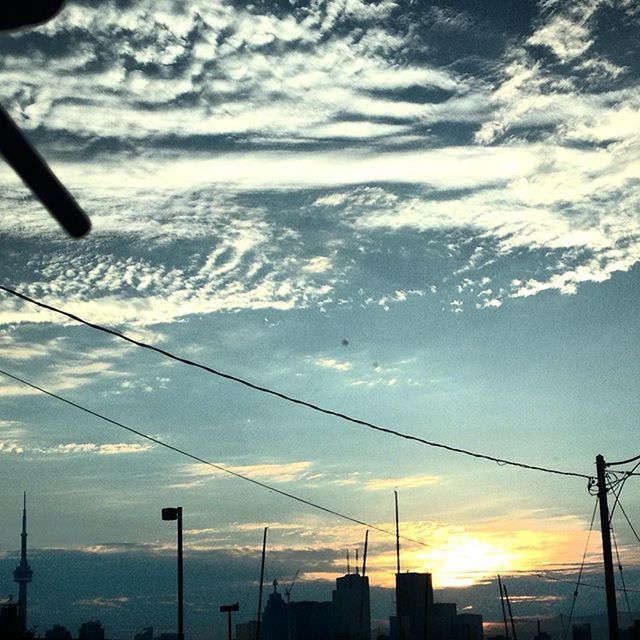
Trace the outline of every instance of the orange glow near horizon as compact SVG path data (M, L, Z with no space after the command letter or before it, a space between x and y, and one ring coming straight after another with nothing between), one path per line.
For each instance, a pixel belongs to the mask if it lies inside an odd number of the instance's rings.
M495 577L497 573L507 574L515 572L538 571L546 568L570 565L579 562L586 540L587 533L580 522L555 523L558 526L541 526L535 529L531 521L494 522L475 530L443 527L440 531L436 530L428 541L435 548L424 548L402 545L402 571L432 572L435 587L467 587ZM387 547L383 553L378 552L368 560L368 574L373 582L379 586L393 587L395 580L395 550ZM592 540L592 553L597 553L597 542Z

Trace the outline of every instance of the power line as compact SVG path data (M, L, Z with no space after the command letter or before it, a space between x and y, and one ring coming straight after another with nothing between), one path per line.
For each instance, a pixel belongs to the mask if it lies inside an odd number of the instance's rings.
M134 428L117 421L28 381L4 370L0 369L0 373L57 400L127 431L156 444L200 463L248 482L293 500L297 502L340 518L378 531L385 534L395 537L395 532L347 515L260 481L254 479L212 462L174 446ZM406 541L430 548L436 548L432 545L406 536L400 536Z
M588 534L578 576L577 582L575 588L571 605L568 624L564 636L564 640L566 640L568 635L568 631L571 624L579 590L589 545L591 535L593 528L598 503L598 499L596 499L593 510Z
M621 560L618 546L614 528L612 523L610 521L611 532L615 550L621 581L627 607L627 610L629 617L630 624L633 625L633 619L629 600L628 591L626 587L625 579L623 570L623 566Z
M582 478L588 480L593 479L589 475L528 464L501 458L431 441L409 434L385 427L338 412L267 387L256 384L238 376L221 371L204 364L177 355L171 352L127 336L119 332L89 321L71 313L34 299L0 284L0 289L31 304L66 317L91 328L115 337L137 346L157 353L180 363L203 370L218 377L237 383L255 391L267 394L326 415L332 416L348 422L430 447L443 449L447 451L494 462L504 466L510 466L564 476Z
M606 465L608 467L621 465L626 464L640 460L640 454L631 458L624 460L616 462L607 462Z
M637 532L630 520L628 516L621 503L618 503L620 509L623 514L637 541L640 542L640 537Z
M555 577L542 573L529 573L530 576L561 583L568 584L575 586L576 582L569 580ZM580 586L583 587L603 590L605 587L601 585L592 584L583 582ZM640 593L640 589L627 588L626 591L630 593ZM621 588L617 588L616 591L622 592L623 590Z

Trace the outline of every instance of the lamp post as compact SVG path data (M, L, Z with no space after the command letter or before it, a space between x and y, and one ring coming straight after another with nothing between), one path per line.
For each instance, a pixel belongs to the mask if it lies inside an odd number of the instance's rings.
M228 621L228 640L232 640L232 612L239 611L239 603L228 605L224 605L220 606L220 613L228 613L227 623Z
M183 611L183 554L182 531L182 507L170 507L162 509L162 520L168 521L177 520L177 544L178 566L178 640L184 640Z

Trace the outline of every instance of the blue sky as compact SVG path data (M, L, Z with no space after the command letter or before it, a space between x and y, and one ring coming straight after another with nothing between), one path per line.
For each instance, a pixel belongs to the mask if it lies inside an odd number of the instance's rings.
M0 166L0 282L52 305L241 377L346 413L436 441L502 457L590 474L597 452L612 460L634 456L639 375L638 315L640 90L635 45L640 14L634 2L479 1L426 3L409 1L312 0L305 2L71 2L55 20L37 29L3 36L0 98L92 218L93 232L81 241L69 240L5 165ZM477 583L495 574L555 567L571 572L582 557L593 503L584 481L512 469L408 443L284 403L124 344L1 294L0 299L0 366L50 390L221 465L381 527L391 527L394 487L399 490L405 532L433 547L406 547L406 569L433 571L436 586L463 588L459 597L495 616ZM270 526L273 552L280 556L268 579L292 577L298 568L313 595L343 570L345 549L362 543L364 530L203 468L3 378L0 430L4 513L0 528L3 567L16 553L22 489L29 490L33 545L41 555L33 587L50 559L65 553L69 569L99 559L112 568L115 557L150 566L171 556L172 539L158 512L171 503L185 506L188 547L224 575L209 592L199 569L202 603L234 598L236 579L250 595L252 576L238 558L255 560L263 526ZM112 615L114 633L130 633L136 583L72 596L100 615ZM564 613L572 590L518 576L527 615ZM393 540L376 533L372 541L371 579L383 588L393 581ZM636 567L637 544L623 520L618 535L626 566ZM36 617L43 627L57 620L60 603L41 606ZM640 507L637 490L630 481L622 502L630 516ZM602 611L605 602L585 600L583 613ZM589 559L597 561L597 535ZM1 588L13 589L7 572Z

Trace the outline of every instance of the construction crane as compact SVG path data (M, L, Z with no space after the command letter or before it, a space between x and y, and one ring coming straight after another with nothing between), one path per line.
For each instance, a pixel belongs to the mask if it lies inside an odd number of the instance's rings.
M290 595L293 588L296 582L296 580L299 574L299 570L297 570L294 577L292 582L291 583L288 587L285 587L285 596L287 604L289 604L290 600Z

